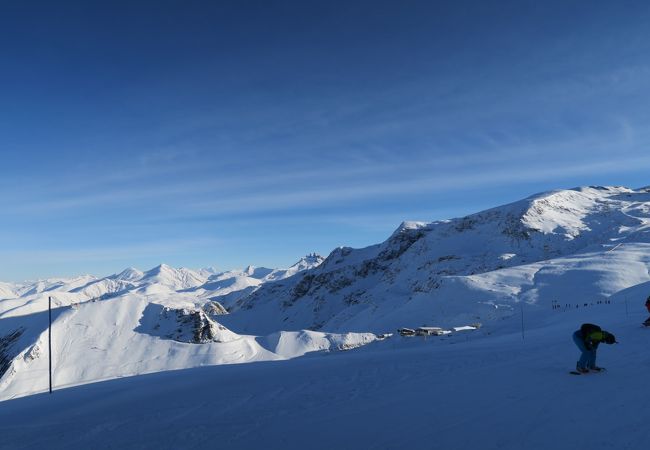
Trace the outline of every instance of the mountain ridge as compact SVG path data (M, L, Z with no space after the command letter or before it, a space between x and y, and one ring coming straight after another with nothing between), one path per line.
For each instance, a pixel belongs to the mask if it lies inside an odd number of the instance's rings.
M581 187L536 194L521 200L456 219L429 222L405 222L384 242L361 249L337 248L317 267L278 283L264 286L240 299L232 309L233 313L263 308L265 325L258 326L250 320L235 320L235 315L227 320L250 332L268 331L280 325L300 328L338 330L361 312L371 316L370 310L381 310L384 303L402 307L415 298L424 296L435 297L444 284L455 283L473 284L471 277L508 268L532 266L543 261L564 257L590 250L606 251L619 244L635 242L642 245L650 242L650 198L645 190L637 191L623 187ZM379 331L381 326L398 325L397 321L382 320L372 330Z

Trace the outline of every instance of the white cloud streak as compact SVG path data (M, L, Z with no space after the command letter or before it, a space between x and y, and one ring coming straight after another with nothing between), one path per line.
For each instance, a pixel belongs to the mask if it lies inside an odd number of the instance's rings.
M10 261L14 264L30 263L36 261L40 264L47 264L80 263L131 260L140 258L155 257L162 255L173 255L177 253L183 253L189 250L201 249L207 246L217 246L221 244L222 240L211 238L201 238L197 239L186 239L161 241L130 244L120 244L112 246L107 246L76 248L71 250L51 249L24 250L18 251L0 251L0 258L6 261Z

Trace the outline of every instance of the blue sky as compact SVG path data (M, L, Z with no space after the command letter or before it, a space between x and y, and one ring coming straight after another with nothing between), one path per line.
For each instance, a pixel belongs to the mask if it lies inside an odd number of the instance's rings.
M231 268L247 265L286 266L312 250L324 254L341 245L360 247L383 241L403 220L434 220L464 215L547 190L593 184L637 187L649 185L650 53L650 6L645 2L321 1L213 1L35 2L0 3L0 215L0 280L11 281L49 276L88 273L107 275L130 265L145 269L163 262L177 266Z

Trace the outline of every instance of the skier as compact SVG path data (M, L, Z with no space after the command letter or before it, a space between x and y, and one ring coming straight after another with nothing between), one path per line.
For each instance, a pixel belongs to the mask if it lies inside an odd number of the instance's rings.
M650 311L650 296L646 299L645 305L648 310L649 313ZM650 317L647 318L643 324L645 326L650 326Z
M596 353L598 346L602 341L608 344L615 344L616 340L614 335L606 331L602 330L599 326L587 323L580 326L582 327L573 334L573 340L582 353L580 358L576 366L576 373L579 374L587 373L591 370L597 372L604 370L603 368L596 366Z

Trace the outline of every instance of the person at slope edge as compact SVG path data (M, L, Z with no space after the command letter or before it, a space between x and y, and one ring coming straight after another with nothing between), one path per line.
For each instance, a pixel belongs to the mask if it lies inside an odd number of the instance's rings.
M597 325L585 323L581 325L580 329L574 332L573 339L575 343L581 351L581 355L576 367L576 371L580 373L586 373L591 370L597 372L603 370L603 368L596 366L596 354L598 346L601 342L608 344L615 344L616 340L614 335L602 329Z
M650 312L650 296L649 296L646 301L645 303L646 309L647 307L649 314ZM650 326L650 317L648 317L643 323L644 326Z

